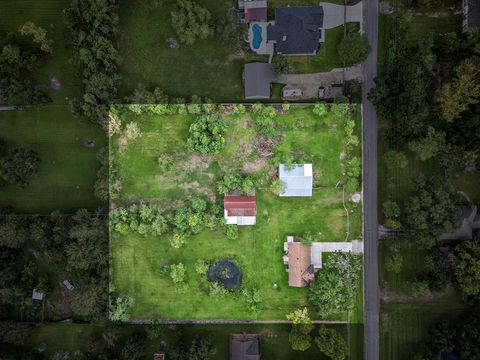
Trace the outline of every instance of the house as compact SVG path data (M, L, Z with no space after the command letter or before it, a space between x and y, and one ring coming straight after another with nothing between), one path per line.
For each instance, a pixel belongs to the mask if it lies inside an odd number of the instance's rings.
M284 187L279 195L282 197L308 197L312 196L313 180L313 175L312 164L294 165L293 164L293 168L288 167L283 164L279 164L279 178L282 183Z
M274 72L270 63L261 63L258 62L252 63L245 64L243 74L243 79L245 91L245 99L269 99L271 95L271 89L272 83L276 82L278 78Z
M446 233L441 236L441 240L458 240L473 239L473 230L477 230L480 229L480 215L477 206L469 206L463 205L457 207L458 212L461 220L460 226L451 233Z
M466 31L472 28L476 27L480 27L480 2L477 0L463 0L463 31Z
M260 340L258 334L236 333L230 335L230 360L260 360Z
M245 22L256 21L267 21L267 0L239 0L238 5L239 9L243 12L243 18Z
M316 54L320 46L320 42L324 42L323 20L324 14L322 6L314 7L281 7L275 9L275 22L267 26L267 42L273 42L276 54L293 55L312 55Z
M154 353L153 358L153 360L165 360L165 353L161 352L163 353Z
M287 253L284 257L284 264L288 265L288 282L290 287L305 287L315 280L314 267L311 262L311 247L293 239L291 236L289 241L286 242Z
M363 253L363 242L356 240L349 242L314 242L310 245L304 244L297 238L293 236L287 236L287 240L284 244L284 248L285 254L283 258L284 264L288 266L288 277L289 286L296 287L305 287L315 280L315 272L322 268L322 254L325 252L342 252Z
M224 217L227 224L238 225L255 225L256 221L256 196L251 196L225 195L224 198Z

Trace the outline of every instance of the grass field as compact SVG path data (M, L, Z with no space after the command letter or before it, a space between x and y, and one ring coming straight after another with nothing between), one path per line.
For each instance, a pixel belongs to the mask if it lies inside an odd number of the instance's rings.
M288 338L290 331L290 325L271 325L177 325L174 331L165 327L158 338L147 341L142 358L150 358L154 352L165 351L167 356L178 340L188 343L197 335L206 336L211 339L217 351L211 360L226 360L229 356L229 334L237 332L250 332L260 334L261 342L260 346L262 359L269 360L312 359L325 360L329 359L320 353L314 344L305 352L291 350ZM83 352L93 349L93 355L98 354L106 345L102 337L105 327L101 326L76 324L51 324L37 327L28 341L27 346L37 347L44 342L47 346L46 355L51 357L58 350L73 351L79 349ZM357 342L357 335L362 333L362 326L351 326L350 331L343 325L329 325L345 335L346 339L350 333L350 341L351 359L361 359L361 350L362 342ZM126 339L133 334L142 331L142 326L123 326L116 342L116 350L120 351ZM166 341L166 349L160 347L160 341ZM313 329L312 335L316 336L317 329ZM88 346L93 343L97 343L95 347Z
M434 324L439 321L460 316L464 309L460 303L448 300L432 303L398 304L392 304L382 307L380 324L381 328L380 335L380 358L392 360L411 360L416 350L420 349L428 337L429 328Z
M307 290L287 287L287 274L282 261L284 240L287 235L299 235L309 231L322 233L325 241L341 241L345 240L346 218L342 203L342 192L334 186L341 177L340 153L343 147L343 134L339 120L331 119L324 124L313 117L310 108L299 108L286 115L277 117L277 122L282 125L284 138L275 151L301 151L313 164L316 179L313 198L281 198L257 186L257 226L241 227L239 239L227 240L221 230L209 230L188 238L186 247L177 250L170 247L167 237L113 236L111 241L112 277L117 292L136 298L132 318L166 317L177 318L255 318L237 294L218 299L207 295L208 287L194 270L194 263L199 259L213 260L227 257L235 259L243 269L243 283L246 288L258 287L264 299L263 309L257 316L262 319L282 319L289 311L306 303ZM197 192L211 198L214 194L213 185L223 172L236 171L244 164L258 161L251 148L255 134L248 117L230 116L225 150L209 160L187 154L185 145L191 116L176 116L168 118L143 115L136 119L143 133L140 140L127 146L121 155L114 144L114 157L123 179L123 195L121 203L143 200L159 203L163 207L183 201ZM189 289L187 294L179 295L169 277L161 274L161 266L180 262L186 264ZM175 176L161 176L155 161L160 153L177 153L181 161L177 165ZM361 207L356 207L351 212L351 239L361 237ZM351 317L353 322L362 322L362 297L360 288L357 309ZM256 173L276 172L275 167L266 163ZM347 314L338 314L335 318L347 319ZM221 197L216 196L216 201L221 204ZM272 288L274 283L280 284L277 289Z
M0 195L0 206L12 206L18 213L40 213L45 214L57 210L66 212L73 211L79 208L95 209L100 205L98 200L94 197L93 190L99 164L96 160L96 153L101 147L106 145L106 139L103 130L98 126L90 122L83 122L73 117L68 107L49 106L36 109L30 109L15 111L0 111L0 137L6 141L9 147L20 146L34 150L38 153L41 160L38 173L32 178L29 185L23 189L13 185L7 185L1 188ZM82 144L85 138L95 139L97 146L93 149L87 148Z
M32 81L37 84L49 85L49 76L55 76L62 82L63 86L58 90L50 90L49 93L53 100L54 104L68 104L68 98L72 98L81 94L82 90L81 74L71 61L73 53L70 45L69 34L62 13L63 9L69 6L71 2L70 0L44 0L40 1L28 0L2 0L0 4L0 38L9 33L16 33L18 38L23 40L25 43L29 43L29 38L21 36L18 32L18 28L27 21L31 21L47 30L47 37L53 40L53 53L47 56L37 75Z

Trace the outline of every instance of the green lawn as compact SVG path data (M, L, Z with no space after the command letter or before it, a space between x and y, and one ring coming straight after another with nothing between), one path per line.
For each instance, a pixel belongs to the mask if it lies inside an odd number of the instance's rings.
M49 213L55 210L67 212L82 208L94 209L101 205L94 196L93 189L99 164L96 160L96 153L101 147L106 145L106 139L103 130L97 125L90 122L81 121L73 117L68 107L49 106L36 109L29 109L17 111L0 111L0 137L6 141L9 147L21 146L34 150L39 153L41 161L38 173L32 178L29 185L23 189L14 185L7 185L1 188L0 195L0 206L12 206L16 212L25 213ZM83 142L86 138L95 139L97 146L93 149L84 147Z
M56 76L64 85L58 90L50 90L48 94L52 97L54 104L68 104L68 98L72 98L81 94L82 90L81 74L71 60L73 54L70 45L69 33L62 14L63 9L69 6L71 2L70 0L44 0L40 1L26 0L2 0L0 6L0 37L4 36L8 33L16 33L19 39L29 43L29 38L21 36L18 32L18 28L24 23L28 21L32 21L37 25L41 26L47 30L47 37L53 40L53 53L47 56L37 75L32 81L33 83L49 85L49 76Z
M288 60L294 64L294 73L302 73L323 72L333 70L331 69L342 67L343 63L339 56L337 48L343 37L344 33L344 26L340 26L335 28L326 30L325 39L325 43L322 44L317 55L313 56L300 56L290 57Z
M165 327L157 339L147 340L144 353L142 358L150 358L154 352L165 351L167 356L178 340L188 343L197 335L210 337L217 351L211 360L226 360L229 356L229 334L239 332L256 333L260 334L260 346L262 359L269 360L311 359L328 360L326 356L322 355L314 344L305 352L291 350L288 338L290 331L290 325L283 324L279 325L272 324L264 325L177 325L173 331ZM85 324L49 324L36 327L32 336L27 340L27 346L37 347L44 342L47 346L46 355L51 357L55 351L60 350L90 352L94 348L93 355L97 354L107 346L101 335L106 329L105 327ZM357 335L362 333L362 326L353 327L349 330L351 359L362 359L362 341L358 341ZM121 351L125 341L132 334L143 331L141 326L122 326L116 341L116 350ZM328 325L345 335L348 339L348 331L345 325ZM166 341L166 350L159 345L161 341ZM312 335L316 337L317 327L312 331ZM93 342L96 346L92 347Z
M310 198L281 198L257 186L257 226L241 227L239 239L227 240L221 230L209 230L188 238L186 246L178 250L170 247L167 235L160 238L113 234L111 242L112 266L112 278L117 292L136 298L132 318L166 317L171 318L256 318L247 308L240 295L230 295L224 298L209 297L208 286L194 270L194 263L199 259L213 260L223 258L236 259L243 271L243 285L247 288L258 287L264 299L263 309L257 317L263 319L281 319L294 308L306 304L307 289L288 288L286 271L282 261L284 241L287 235L301 235L308 231L324 234L324 241L341 241L345 240L346 218L342 203L342 192L334 186L341 177L340 153L343 147L343 134L341 123L331 115L327 125L315 119L310 108L299 108L286 115L277 117L277 122L283 127L284 139L276 150L304 152L306 158L313 163L315 179L314 197ZM189 198L196 192L213 198L215 182L223 172L236 171L244 164L258 161L257 154L250 151L255 132L248 117L230 116L226 147L221 153L209 159L187 154L185 146L191 116L158 117L148 115L136 116L128 115L127 120L136 119L143 133L141 139L129 145L119 154L115 138L112 143L115 160L123 179L123 189L121 203L144 200L158 203L165 208ZM168 274L162 274L160 267L181 261L186 265L189 288L187 294L178 294ZM164 152L177 155L179 159L175 175L161 176L155 162L157 157ZM352 208L351 238L361 238L361 207ZM362 322L362 296L359 288L357 310L351 314L351 322ZM276 172L276 168L266 162L253 176L259 179L269 171ZM347 319L347 314L337 314L334 319ZM216 200L220 205L222 199L217 195ZM280 286L273 290L274 282Z
M437 322L445 319L459 317L464 309L461 304L448 300L432 303L392 304L387 306L383 305L382 307L380 323L380 358L392 360L411 360L416 350L421 349L428 337L429 328Z

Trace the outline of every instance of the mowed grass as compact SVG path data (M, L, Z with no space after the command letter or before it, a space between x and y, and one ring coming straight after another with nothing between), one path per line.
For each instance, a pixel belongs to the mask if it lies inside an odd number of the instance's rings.
M229 337L231 333L256 333L260 335L260 346L262 359L269 360L289 360L293 358L301 360L308 360L312 359L327 360L326 356L322 354L314 344L305 352L292 350L288 339L290 332L291 326L286 324L238 325L228 325L217 324L213 325L176 325L174 331L165 327L161 330L160 335L157 339L147 339L144 351L140 356L149 357L155 352L164 351L168 357L178 340L188 344L197 336L208 337L216 348L216 353L211 356L211 360L223 360L228 359L230 354ZM108 328L87 324L45 324L35 328L33 335L27 341L28 346L38 347L43 343L47 344L46 356L53 356L56 350L79 351L86 352L89 344L94 340L97 345L93 351L92 355L97 355L107 347L102 335ZM117 349L121 349L126 339L134 334L144 331L144 326L138 325L125 325L120 328L120 334L116 341ZM360 345L352 335L360 332L361 327L357 326L350 329L350 346L352 359L361 359ZM349 334L346 325L326 325L335 329L347 339ZM312 336L316 336L318 332L318 325L312 332ZM159 346L161 341L165 341L166 348Z
M30 180L29 184L24 188L14 185L8 184L0 189L0 206L12 206L18 213L38 213L47 214L55 210L67 212L74 211L79 208L94 209L101 205L94 195L94 185L97 175L99 164L96 159L96 154L100 148L106 145L106 138L102 129L97 125L90 122L81 121L73 117L68 107L60 107L51 106L35 109L29 109L14 111L0 111L0 137L5 140L10 148L19 146L34 150L38 153L41 160L38 171ZM96 140L96 148L86 148L83 143L86 138Z
M408 360L412 359L415 352L423 348L429 336L429 329L438 322L449 318L453 319L459 316L465 310L461 303L451 301L450 300L431 303L399 304L382 305L380 325L380 358L392 360Z
M123 83L121 91L123 95L130 93L140 83L148 87L158 86L171 96L185 97L189 98L193 95L206 96L215 101L237 101L243 99L243 88L241 78L244 63L257 58L266 61L267 57L261 57L238 55L232 54L230 50L219 44L214 36L205 40L198 40L191 46L181 44L179 49L169 49L166 40L170 38L178 38L175 31L171 26L171 13L175 8L176 1L172 0L162 1L158 7L152 6L153 1L134 0L122 2L120 6L120 21L122 33L120 50L123 58L121 69L123 77ZM235 6L236 2L223 0L219 1L203 0L198 3L205 7L211 12L214 23L227 16L228 9Z
M310 108L297 108L287 115L276 118L284 130L284 139L277 151L291 150L302 151L313 164L316 179L313 198L281 198L261 187L257 188L257 225L249 227L240 227L239 239L228 240L221 229L209 230L188 238L186 246L176 250L169 245L169 234L157 238L132 235L125 236L113 235L111 240L112 278L116 291L133 297L135 301L132 318L255 319L283 319L292 309L306 305L307 289L288 287L288 275L283 264L283 243L287 235L302 235L309 231L315 234L322 232L325 241L341 241L345 240L346 218L342 203L342 190L334 186L341 177L340 155L343 141L343 126L331 120L328 125L314 118ZM113 142L113 152L123 178L123 195L120 202L127 203L140 200L147 200L168 208L172 203L185 201L195 193L208 194L214 193L215 181L223 175L225 169L233 171L243 163L254 160L236 158L241 151L241 144L249 144L255 135L245 118L232 116L227 120L230 125L225 149L200 170L190 161L191 168L178 164L177 176L161 176L155 159L162 153L179 153L187 159L193 155L186 153L185 143L191 118L187 116L159 117L144 115L136 119L143 133L140 140L129 145L121 155ZM263 308L257 316L248 310L241 296L237 293L221 298L208 295L208 284L193 270L196 260L216 260L222 258L234 259L243 269L243 288L257 288L262 292ZM162 266L182 262L187 266L188 292L179 295L168 274L162 273ZM363 297L359 288L357 308L350 316L352 322L362 322ZM351 233L360 236L362 224L355 222ZM348 313L333 315L333 319L348 319ZM217 194L216 201L221 205L223 199ZM361 207L354 210L361 218Z
M66 8L70 6L71 0L44 0L40 1L32 0L2 0L0 3L0 38L12 32L23 43L33 46L30 37L20 35L18 32L19 27L27 21L31 21L47 30L47 38L53 40L53 53L45 55L45 60L41 61L42 66L31 81L36 84L49 86L49 77L53 76L59 79L62 83L61 89L57 90L48 90L49 94L55 104L68 104L68 100L82 93L82 88L81 74L72 61L73 53L70 43L69 34L62 12Z

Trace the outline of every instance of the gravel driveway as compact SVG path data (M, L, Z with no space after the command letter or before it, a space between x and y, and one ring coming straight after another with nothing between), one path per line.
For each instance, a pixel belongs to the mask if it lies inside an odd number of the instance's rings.
M302 100L317 98L318 96L318 88L321 86L325 86L342 83L343 79L343 68L336 68L329 72L314 73L306 74L280 74L278 77L278 83L284 84L289 88L297 88L302 90L302 96L295 99ZM345 68L345 81L354 80L362 81L362 74L361 65L356 65L356 66Z

